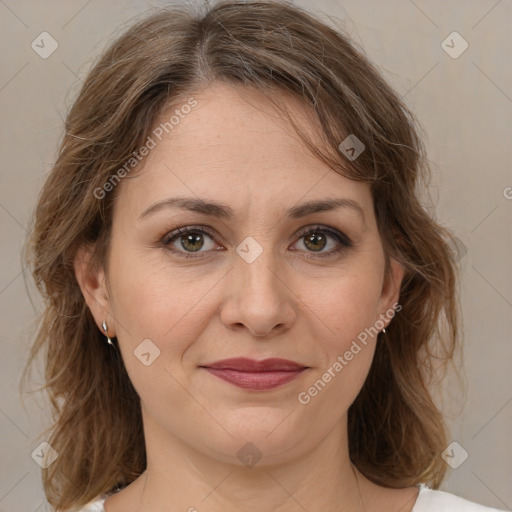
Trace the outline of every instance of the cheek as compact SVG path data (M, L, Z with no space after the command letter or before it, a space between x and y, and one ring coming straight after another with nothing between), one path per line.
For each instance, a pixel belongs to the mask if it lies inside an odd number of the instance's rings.
M378 318L379 299L382 287L382 277L379 272L379 266L368 266L355 269L338 279L326 281L322 290L302 294L302 300L307 306L304 311L310 310L309 316L316 323L319 334L316 338L318 351L322 353L315 376L323 381L331 391L327 395L340 393L349 400L353 400L364 381L371 365L379 329L375 329L375 323ZM373 272L365 269L375 268Z
M119 324L118 337L126 349L132 351L144 340L149 339L157 345L166 356L172 357L182 352L191 344L201 331L210 313L206 311L208 292L220 278L212 273L206 275L193 277L189 272L179 272L169 267L163 266L161 262L152 262L142 256L129 258L128 254L125 258L118 258L112 268L110 280L113 293L113 303L114 315Z
M187 406L187 393L183 392L182 384L186 377L181 366L183 356L198 338L206 320L205 307L201 300L212 285L209 277L206 282L170 276L163 270L155 270L154 266L147 270L148 265L135 266L123 264L118 266L112 277L112 287L115 291L114 300L116 319L121 327L118 334L118 339L125 367L132 383L142 400L155 411L159 410L166 411L170 397L173 404L183 408Z
M377 334L372 328L375 322L380 288L380 280L367 275L363 280L359 274L339 280L336 285L327 289L324 293L311 295L310 303L318 328L328 335L316 337L317 352L322 354L318 364L297 397L300 407L305 406L304 413L315 419L310 428L321 430L339 420L356 398L365 381L371 366L375 349Z
M319 323L323 325L329 339L337 340L342 344L355 337L362 331L374 324L377 316L382 286L382 280L379 273L361 269L346 274L337 279L330 279L322 282L322 288L311 289L302 293L302 299L307 309L309 308L318 318Z

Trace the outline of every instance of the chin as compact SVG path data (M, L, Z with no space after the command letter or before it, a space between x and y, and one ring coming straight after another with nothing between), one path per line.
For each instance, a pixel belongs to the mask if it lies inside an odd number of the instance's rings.
M228 417L217 416L217 419L226 430L222 430L221 437L213 438L211 430L207 435L209 450L216 453L215 458L219 458L228 463L233 463L243 466L251 467L251 464L260 466L270 464L278 464L287 461L298 446L303 442L304 430L295 424L296 418L292 420L289 409L279 409L261 406L259 407L246 407L235 411Z

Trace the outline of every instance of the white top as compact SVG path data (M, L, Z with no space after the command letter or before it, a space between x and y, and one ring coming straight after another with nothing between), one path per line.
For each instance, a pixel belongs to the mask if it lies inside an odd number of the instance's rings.
M464 499L453 494L443 491L430 489L427 485L422 483L417 486L419 489L419 493L412 512L505 512L505 510L487 507ZM105 512L103 505L108 496L103 494L103 496L89 503L86 507L81 509L79 512Z

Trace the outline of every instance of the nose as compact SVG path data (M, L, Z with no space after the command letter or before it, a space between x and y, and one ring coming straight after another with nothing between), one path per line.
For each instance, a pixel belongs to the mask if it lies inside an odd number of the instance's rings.
M296 318L296 297L283 272L278 269L278 264L272 256L272 250L265 250L256 260L249 262L238 256L235 257L234 269L228 273L226 287L226 296L220 315L223 325L232 330L248 330L253 337L270 337L288 330Z

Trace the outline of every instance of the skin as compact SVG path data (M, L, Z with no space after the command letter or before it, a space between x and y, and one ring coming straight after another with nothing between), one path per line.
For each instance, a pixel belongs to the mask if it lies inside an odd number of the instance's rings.
M88 266L90 252L83 247L75 260L76 277L99 329L106 319L110 338L116 336L130 378L141 399L148 467L137 480L105 501L105 512L166 511L250 511L359 511L360 507L358 481L366 510L410 512L418 493L418 488L390 489L378 486L352 470L348 454L347 410L360 391L372 362L376 338L369 337L367 345L305 406L297 400L346 351L361 332L370 327L397 303L404 269L393 259L390 273L386 275L384 253L377 227L369 185L342 177L309 153L289 123L279 117L270 104L256 93L216 83L195 96L199 104L147 155L143 169L132 179L123 179L116 199L109 259L105 268L93 272ZM275 389L256 392L235 387L198 366L237 355L257 359L277 357L293 360L310 367L297 378ZM176 196L214 200L231 206L235 217L229 220L174 208L164 208L139 218L152 204ZM358 202L364 212L364 222L354 209L341 208L292 219L286 216L287 209L307 201L344 197ZM203 235L200 252L193 252L194 245L181 245L179 235L166 248L160 239L177 227L209 226L216 236ZM307 245L302 229L319 225L341 232L350 238L354 246L346 248L327 232L319 242ZM263 250L251 264L239 256L235 248L250 235ZM146 338L160 349L160 355L147 367L133 353ZM248 441L256 446L262 458L250 468L236 454ZM314 124L302 105L286 99L295 116L314 136ZM343 251L333 256L323 256L341 246ZM197 257L185 259L187 251Z

